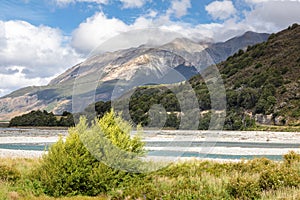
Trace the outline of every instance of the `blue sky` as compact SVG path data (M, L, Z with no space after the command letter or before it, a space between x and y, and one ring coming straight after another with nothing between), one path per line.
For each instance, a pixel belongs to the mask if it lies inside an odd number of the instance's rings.
M0 97L16 89L30 85L39 85L46 84L54 77L86 58L89 53L101 43L118 34L136 29L159 28L177 32L188 38L201 41L223 41L249 30L259 32L276 32L287 27L294 22L300 23L299 11L300 7L300 0L221 0L217 1L209 0L1 0L0 8Z
M29 22L34 25L46 25L54 28L58 28L65 32L64 34L70 35L74 29L78 27L79 24L95 13L101 11L109 18L118 18L128 25L133 23L138 17L142 16L151 11L155 11L161 13L165 13L171 5L173 1L159 0L145 1L142 7L133 7L125 8L123 3L119 1L112 1L106 4L100 4L93 2L72 2L68 4L58 3L61 1L49 0L2 0L0 11L0 19L5 21L12 20L23 20ZM193 1L189 1L191 5L188 9L188 13L178 19L176 16L171 16L172 21L178 21L190 23L195 25L202 23L209 23L213 21L211 17L205 11L205 6L212 2L208 0L197 0Z

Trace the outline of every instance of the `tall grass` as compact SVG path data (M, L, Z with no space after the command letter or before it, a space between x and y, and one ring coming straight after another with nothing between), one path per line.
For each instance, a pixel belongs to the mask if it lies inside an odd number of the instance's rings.
M124 199L229 199L300 199L300 155L294 152L291 152L284 156L284 160L280 162L262 158L234 163L229 162L225 163L219 163L211 161L190 161L172 164L158 171L146 174L137 174L129 178L122 180L117 180L120 182L105 192L97 194L93 197L76 196L55 198L65 200ZM0 200L7 200L17 199L50 200L55 199L46 195L44 188L40 185L39 181L32 178L31 173L33 169L42 161L34 159L0 159L1 163L0 166L2 177L0 184ZM16 177L11 178L4 178L4 167L10 175L16 175ZM94 178L98 180L99 176Z

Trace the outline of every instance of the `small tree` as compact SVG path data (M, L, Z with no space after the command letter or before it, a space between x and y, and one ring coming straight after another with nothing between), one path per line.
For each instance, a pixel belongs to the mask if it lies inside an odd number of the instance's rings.
M118 185L120 181L133 176L129 173L106 165L100 161L108 162L109 158L113 160L121 158L115 150L116 149L130 152L136 156L131 157L131 163L127 160L124 162L128 165L133 163L140 164L141 162L138 158L144 154L144 143L140 141L140 136L130 137L131 126L111 111L99 120L95 120L92 126L88 127L87 123L85 118L81 118L79 124L75 127L69 129L69 135L64 142L62 138L50 148L48 153L43 156L41 163L35 171L34 176L41 182L46 194L54 196L71 195L97 195L110 190ZM100 151L102 154L100 159L99 155ZM93 145L92 151L89 149Z

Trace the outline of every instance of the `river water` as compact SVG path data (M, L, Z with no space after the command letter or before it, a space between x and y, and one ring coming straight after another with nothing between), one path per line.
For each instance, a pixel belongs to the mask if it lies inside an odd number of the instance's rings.
M258 132L238 132L224 131L216 133L217 132L203 131L173 131L149 130L145 132L144 140L146 144L147 153L149 157L181 157L186 158L193 157L198 158L239 160L240 159L251 159L257 157L265 157L274 160L281 160L283 155L284 154L292 150L300 152L300 133L294 133ZM47 151L50 146L57 140L59 135L66 136L67 132L66 130L44 129L9 129L0 129L0 149L27 151Z

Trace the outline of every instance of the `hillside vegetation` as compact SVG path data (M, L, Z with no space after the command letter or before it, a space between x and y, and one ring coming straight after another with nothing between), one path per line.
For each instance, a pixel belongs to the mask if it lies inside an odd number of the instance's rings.
M300 121L300 66L300 26L295 24L286 30L271 35L268 41L248 48L246 52L241 51L234 56L230 57L226 61L219 65L220 71L223 76L227 90L228 102L228 106L232 109L239 109L257 114L272 115L272 122L276 124L282 124L299 125Z
M300 126L300 26L295 24L286 29L276 34L272 34L267 41L253 46L249 46L246 51L241 50L223 62L217 65L221 74L226 88L227 104L227 114L225 122L225 129L233 130L254 129L258 124L289 126ZM144 86L137 89L131 97L130 104L130 113L134 122L145 125L149 124L149 109L156 104L162 104L168 113L168 119L172 118L171 122L167 120L166 126L178 128L181 112L180 105L172 91L180 90L187 83L183 83L179 85L161 86ZM209 125L211 104L209 91L206 84L200 75L196 75L187 82L191 84L197 96L201 112L199 129L207 129ZM185 101L192 101L187 95Z

